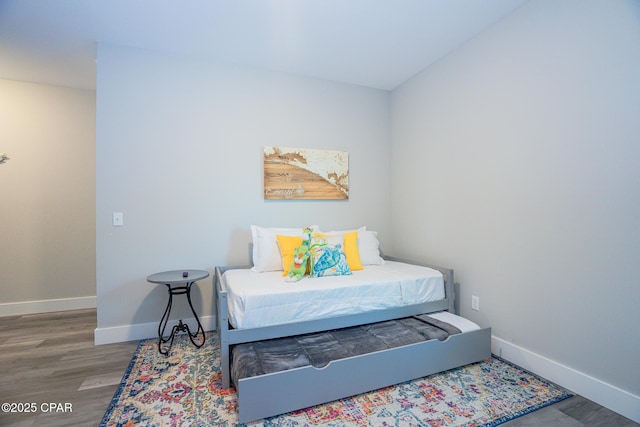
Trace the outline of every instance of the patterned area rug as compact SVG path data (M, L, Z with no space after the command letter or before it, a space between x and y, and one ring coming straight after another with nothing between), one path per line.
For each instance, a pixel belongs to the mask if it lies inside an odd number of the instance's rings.
M495 356L482 362L322 405L250 423L249 426L330 426L334 427L361 426L495 426L572 396L564 390ZM168 358L157 352L157 340L142 340L101 423L101 427L124 426L242 426L237 419L237 403L235 390L221 390L219 349L214 334L210 333L206 344L200 349L195 348L185 336L177 336Z

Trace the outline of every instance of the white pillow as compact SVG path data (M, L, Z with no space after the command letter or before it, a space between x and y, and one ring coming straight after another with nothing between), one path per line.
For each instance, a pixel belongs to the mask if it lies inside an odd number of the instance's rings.
M282 259L280 250L277 242L276 235L297 236L302 235L303 227L297 228L269 228L252 225L251 227L253 243L253 253L252 251L253 265L252 270L256 272L277 271L283 271ZM310 227L315 230L319 227L315 225Z
M343 234L351 232L356 231L359 233L366 231L366 226L362 226L357 229L343 230L337 231L333 231L325 232L318 230L319 233L330 234Z
M359 228L358 233L358 249L360 256L361 262L363 266L370 265L381 265L385 261L381 258L379 248L379 242L377 238L377 232L364 230L362 232Z

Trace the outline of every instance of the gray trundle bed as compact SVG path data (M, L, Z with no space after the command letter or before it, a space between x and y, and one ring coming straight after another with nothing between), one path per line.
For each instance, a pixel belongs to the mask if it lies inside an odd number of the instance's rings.
M324 403L407 381L483 360L490 357L491 328L479 328L458 332L445 326L444 336L441 331L433 332L439 324L426 314L442 312L454 313L454 270L386 257L387 260L428 267L440 271L444 280L444 299L347 315L261 327L233 328L229 318L229 296L222 277L226 271L250 267L216 267L213 279L216 292L217 310L217 332L221 355L222 387L228 388L235 384L238 396L239 421L244 423ZM376 336L384 329L389 336L414 336L405 340L381 338L388 344L374 345L365 342L361 345L349 344L352 337L366 335L372 327ZM284 370L260 370L251 366L262 348L268 349L265 357L277 362ZM299 354L317 352L313 360L299 362ZM312 350L293 348L301 342L312 342ZM371 350L363 351L362 346L370 346ZM237 345L237 354L231 354ZM414 337L423 334L422 339Z

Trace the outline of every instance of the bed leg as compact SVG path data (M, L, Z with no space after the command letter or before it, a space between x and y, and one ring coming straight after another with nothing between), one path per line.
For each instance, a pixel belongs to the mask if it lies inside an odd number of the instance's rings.
M226 342L223 346L221 342L221 360L222 382L222 388L226 389L230 388L230 373L229 368L230 364L229 357L229 348Z
M224 318L220 320L222 322L218 329L218 335L220 350L221 374L222 384L222 388L226 389L230 388L230 357L228 335L228 319Z
M218 335L218 340L220 348L221 369L222 379L222 387L227 390L230 386L230 370L229 337L229 324L228 313L227 296L226 292L218 292L218 302L217 306L218 316L217 323Z
M231 377L229 361L229 307L227 304L227 293L222 290L221 282L222 278L222 271L216 266L213 285L216 292L217 323L218 341L220 348L220 368L222 375L222 388L227 388L231 387Z

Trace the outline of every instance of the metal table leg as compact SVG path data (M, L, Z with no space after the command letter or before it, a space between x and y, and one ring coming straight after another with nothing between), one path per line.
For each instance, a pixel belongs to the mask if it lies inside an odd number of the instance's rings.
M183 286L179 286L173 287L169 284L164 284L168 287L169 297L168 303L158 327L158 334L159 338L158 347L159 352L164 355L168 355L173 344L174 337L177 332L185 332L188 334L192 344L198 348L202 347L205 341L205 332L197 314L192 304L191 297L191 286L196 282L190 282ZM180 319L178 324L173 326L170 334L166 339L164 336L167 325L169 319L173 301L173 295L182 295L186 295L191 310L197 322L198 327L195 333L191 333L189 326ZM201 334L202 336L200 344L194 340ZM168 347L163 351L163 346L168 343Z

